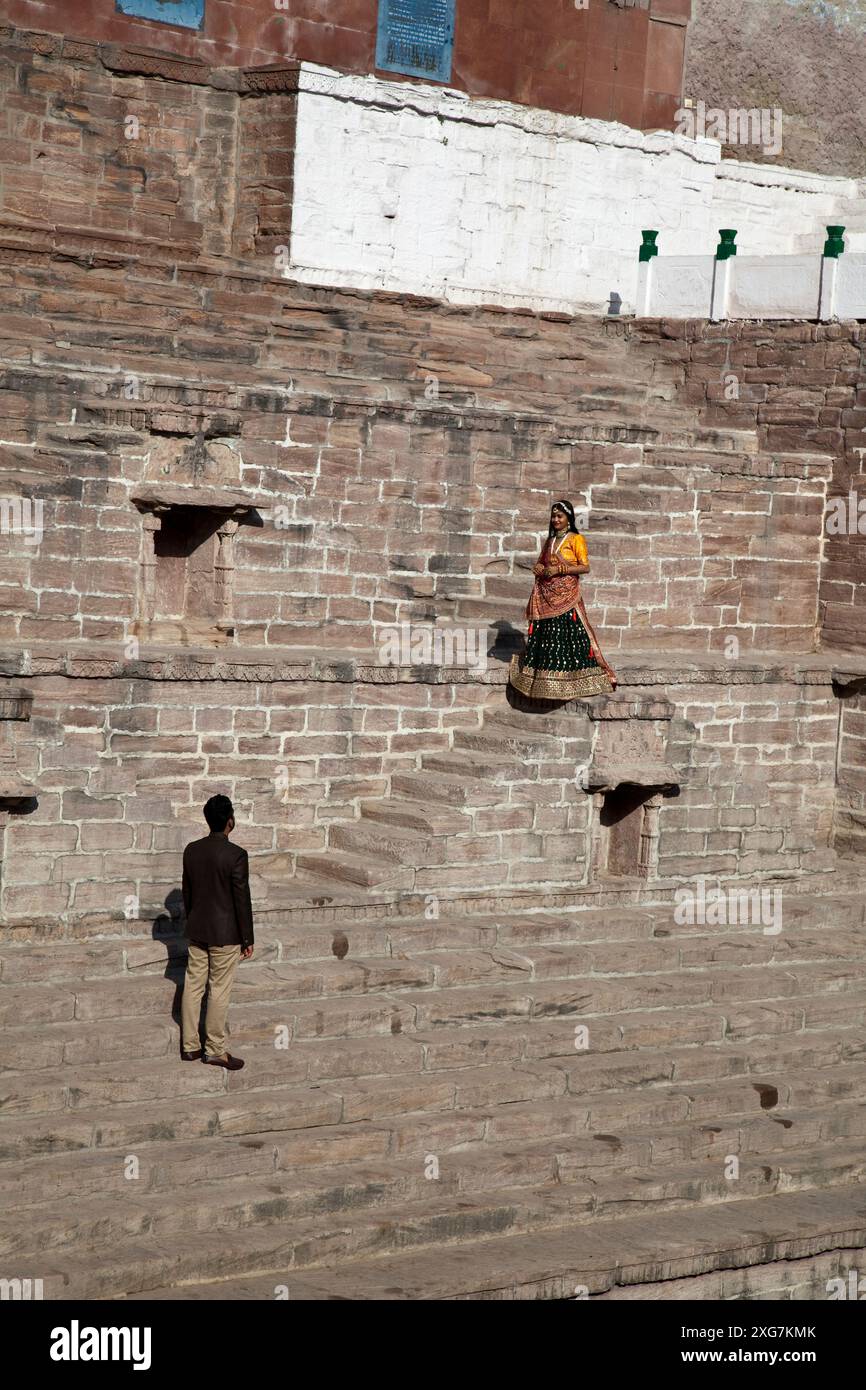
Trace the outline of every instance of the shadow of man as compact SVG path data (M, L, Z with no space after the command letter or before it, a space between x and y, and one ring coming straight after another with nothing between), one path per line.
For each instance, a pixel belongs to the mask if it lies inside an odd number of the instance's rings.
M166 952L165 978L176 985L171 1007L171 1017L180 1034L181 1005L188 952L188 943L185 930L185 919L182 893L180 888L172 888L165 899L166 912L155 917L152 927L152 938L165 946ZM202 1017L205 1009L206 996L202 1003Z

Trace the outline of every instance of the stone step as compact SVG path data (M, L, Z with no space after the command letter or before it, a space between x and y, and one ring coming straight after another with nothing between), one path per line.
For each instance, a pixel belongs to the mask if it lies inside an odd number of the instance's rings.
M65 1297L117 1296L118 1289L137 1292L169 1279L210 1278L266 1269L272 1258L286 1283L285 1271L322 1268L381 1253L384 1210L338 1210L299 1218L294 1215L290 1184L251 1182L246 1199L234 1179L225 1193L226 1184L200 1185L195 1206L181 1199L132 1197L113 1210L114 1222L106 1222L104 1202L76 1202L72 1216L65 1205L61 1227L33 1228L33 1247L15 1246L16 1263L23 1268L39 1263L49 1297L58 1297L62 1282ZM429 1196L387 1207L387 1229L393 1245L442 1252L472 1244L474 1256L478 1240L539 1233L552 1238L567 1229L573 1250L578 1229L583 1256L594 1232L609 1225L603 1218L592 1219L596 1196L590 1183L560 1181L536 1190L520 1187L457 1196L429 1181ZM786 1213L793 1214L792 1197L817 1203L826 1215L831 1197L839 1198L834 1230L838 1242L841 1212L848 1216L841 1229L850 1231L856 1213L866 1225L866 1199L859 1184L840 1184L820 1193L786 1193L758 1199L699 1204L711 1231L713 1213L784 1199ZM695 1177L679 1176L679 1200L693 1213ZM677 1216L677 1181L672 1178L666 1201L674 1206L665 1216ZM757 1231L767 1231L766 1223L750 1226L753 1249ZM657 1201L647 1203L654 1225L658 1222ZM617 1208L609 1187L607 1197L608 1211ZM78 1237L75 1244L62 1243L70 1231ZM860 1194L851 1208L852 1189ZM785 1234L802 1225L781 1227ZM40 1234L49 1243L38 1248Z
M402 1038L375 1036L364 1039L302 1038L292 1042L290 1055L274 1048L274 1038L247 1037L242 1044L247 1064L243 1091L289 1082L314 1084L354 1076L419 1075L481 1065L544 1061L566 1068L572 1088L594 1089L606 1085L688 1081L747 1074L758 1069L808 1068L860 1060L866 1050L859 1042L856 1029L750 1043L749 1049L723 1040L725 1018L701 1013L698 1037L677 1014L659 1021L655 1014L622 1016L590 1031L591 1052L580 1052L573 1023L550 1026L531 1021L516 1027L465 1026L455 1033L410 1033ZM177 1081L178 1036L170 1025L143 1032L138 1024L116 1023L101 1030L65 1025L51 1025L40 1040L25 1028L7 1030L3 1042L3 1061L10 1069L5 1081L12 1094L6 1114L19 1113L24 1099L30 1095L41 1113L88 1104L87 1097L108 1095L121 1103L145 1094L171 1095L178 1084L186 1093L219 1091L212 1070L191 1077L189 1067ZM139 1079L135 1063L128 1060L134 1047L137 1062L152 1060L148 1081ZM661 1054L646 1044L654 1036L670 1046ZM631 1036L639 1030L639 1051Z
M537 832L522 831L511 833L507 845L497 845L495 835L475 837L471 846L458 839L443 841L427 866L416 870L412 884L419 893L445 897L459 889L473 889L492 897L513 891L524 893L531 888L540 902L542 894L570 893L589 886L584 882L585 866L573 860L545 857L542 836ZM629 880L632 891L639 881ZM479 843L483 852L479 853L473 847Z
M555 735L540 732L511 730L505 728L488 731L486 727L481 732L456 730L453 737L454 751L466 749L471 753L479 753L500 757L504 754L518 757L522 760L542 760L559 761L564 755L564 741ZM575 738L580 736L576 728Z
M350 1010L393 1012L397 1006L416 1022L426 1016L438 1025L509 1017L568 1012L585 1018L634 1009L715 1003L730 1006L751 1005L755 1008L795 1008L798 995L859 993L866 979L866 963L859 958L777 963L722 964L706 970L699 954L692 968L681 969L678 943L653 937L637 946L633 941L533 946L531 953L505 945L487 952L470 950L351 960L241 964L234 988L235 1006L251 1004L276 1014L282 1008L285 1021L301 1030L339 1004ZM19 984L0 989L0 1025L7 1027L136 1018L163 1021L176 1002L181 972L61 984Z
M685 939L686 961L700 951L703 962L724 961L730 954L754 956L758 941L775 958L847 955L852 940L862 939L865 905L854 897L826 898L816 906L806 897L786 901L783 930L778 937L757 936L753 925L731 921L705 928L674 921L674 903L640 906L614 901L606 908L576 907L567 911L512 911L431 918L400 916L395 910L378 921L359 920L357 903L349 902L333 922L317 920L313 914L285 924L281 912L274 910L256 915L256 964L266 960L327 960L343 951L349 958L386 955L398 951L518 943L550 944L635 939L651 936ZM0 944L0 999L3 984L47 983L163 972L168 964L181 968L186 958L186 938L180 930L154 932L152 925L120 919L105 926L99 937L63 937L46 944L24 940Z
M544 920L533 923L534 939L526 939L529 924L502 926L500 939L485 949L447 939L448 926L439 927L436 918L406 926L396 922L396 952L388 953L388 937L383 929L368 931L366 945L385 954L352 956L331 936L329 953L310 959L276 960L277 941L263 945L264 958L241 963L232 994L236 1004L280 1002L294 1011L323 1007L326 1000L355 998L366 1004L384 990L388 995L424 990L444 1004L461 1004L461 996L445 996L454 987L494 986L497 1001L502 989L543 989L547 982L564 981L583 994L585 1013L609 1012L590 1004L615 999L617 991L645 1005L671 992L683 1002L788 999L824 986L831 991L856 990L866 977L859 931L823 929L776 937L750 930L720 941L708 933L695 937L672 937L654 917L636 919L637 932L627 931L617 939L573 941L580 923ZM75 974L76 952L74 947L64 977L47 984L30 978L0 988L0 1025L7 1027L158 1016L170 1011L184 974L175 960L154 971L78 980ZM425 1007L426 993L408 996L403 1003ZM62 970L64 947L57 950L55 970ZM600 932L598 922L587 925L593 936ZM27 948L7 948L21 953L26 965Z
M590 1140L576 1138L555 1143L533 1140L509 1145L506 1152L485 1146L418 1158L358 1160L297 1171L283 1167L279 1144L270 1139L254 1143L233 1140L178 1146L166 1159L147 1150L137 1154L137 1177L130 1181L128 1158L115 1153L90 1155L53 1164L51 1196L33 1201L34 1191L9 1185L2 1191L17 1204L16 1215L0 1217L0 1254L9 1258L69 1250L85 1251L147 1235L159 1244L166 1235L211 1230L236 1231L291 1218L293 1226L316 1217L325 1229L343 1214L363 1222L367 1213L387 1213L389 1221L404 1220L436 1203L458 1209L464 1200L506 1200L520 1207L542 1194L581 1226L620 1215L671 1209L686 1204L741 1200L779 1190L800 1191L861 1182L866 1175L866 1159L861 1144L831 1144L805 1151L785 1149L742 1154L736 1177L731 1176L730 1159L699 1158L681 1167L675 1164L604 1167L585 1163L583 1152ZM195 1203L175 1194L195 1184ZM114 1192L124 1199L106 1209L105 1197ZM73 1188L75 1164L83 1174L80 1187ZM600 1154L615 1152L611 1143L595 1146ZM67 1199L76 1192L72 1210Z
M531 779L531 774L521 759L503 757L480 752L473 754L468 750L422 755L421 762L423 770L462 777L463 781L500 783ZM498 800L499 792L486 786L484 793L494 800ZM476 795L474 784L469 789L473 799Z
M116 1148L128 1154L149 1143L170 1144L220 1136L260 1136L292 1130L291 1142L281 1139L295 1164L337 1161L336 1153L368 1154L372 1130L386 1130L376 1141L376 1152L427 1153L478 1142L510 1144L521 1140L583 1135L582 1163L643 1163L651 1150L686 1159L705 1152L708 1144L723 1145L722 1152L821 1141L864 1132L866 1101L849 1099L828 1106L838 1066L820 1068L800 1086L821 1102L808 1111L765 1107L769 1082L753 1083L751 1077L596 1093L580 1091L580 1071L521 1062L520 1066L471 1067L424 1077L366 1077L243 1091L236 1076L228 1091L155 1104L151 1101L20 1117L3 1126L0 1154L6 1167L38 1162L40 1155ZM761 1124L759 1129L748 1129L750 1115ZM861 1085L859 1075L850 1077L852 1087ZM566 1095L567 1083L578 1087Z
M67 1147L91 1147L94 1141L86 1138L90 1118L106 1108L115 1124L131 1123L140 1137L140 1123L166 1123L173 1102L183 1099L195 1116L182 1116L194 1126L179 1137L195 1137L210 1117L222 1128L225 1108L237 1133L284 1127L279 1118L305 1082L328 1111L324 1121L314 1107L312 1123L345 1123L413 1111L434 1112L469 1109L565 1096L580 1097L580 1106L570 1104L569 1121L586 1107L583 1124L592 1130L609 1121L624 1126L723 1114L727 1110L770 1110L823 1104L829 1096L866 1101L866 1066L851 1047L817 1066L800 1065L784 1079L768 1064L741 1075L742 1058L735 1053L730 1064L734 1074L726 1075L725 1053L676 1056L644 1050L631 1054L549 1055L542 1061L502 1057L502 1049L480 1050L486 1065L468 1066L471 1057L464 1052L463 1065L435 1068L443 1055L432 1038L420 1043L414 1054L408 1038L394 1046L404 1074L362 1076L349 1061L348 1075L326 1076L327 1071L345 1072L349 1052L324 1054L311 1047L268 1048L249 1058L250 1068L241 1075L179 1061L176 1053L143 1068L139 1060L30 1072L5 1072L1 1083L5 1119L2 1157L13 1157L19 1145L50 1132L58 1144L61 1132L72 1137ZM17 1123L40 1116L43 1126Z
M286 1263L252 1264L250 1249L245 1252L255 1273L212 1275L219 1258L217 1237L201 1260L209 1269L199 1277L217 1282L180 1282L181 1254L165 1252L149 1265L149 1275L166 1270L162 1287L141 1282L132 1253L110 1272L122 1288L127 1269L135 1283L128 1296L157 1300L275 1299L279 1287L295 1300L571 1299L603 1296L613 1290L628 1289L664 1297L676 1296L677 1282L717 1271L750 1270L773 1261L810 1259L825 1251L861 1247L866 1241L866 1194L859 1182L814 1192L787 1193L599 1221L581 1229L579 1242L573 1226L529 1234L502 1234L474 1241L470 1253L462 1248L404 1249L369 1259L343 1260L333 1266L286 1271ZM53 1286L61 1297L66 1273L92 1294L99 1274L97 1259L90 1259L78 1273L72 1265L53 1276Z
M326 853L302 853L297 856L296 878L301 882L324 884L334 881L339 884L367 887L412 888L414 878L413 870L390 861L372 861L368 856L342 851L338 854L330 851Z
M332 825L329 834L330 846L339 851L345 851L376 864L382 861L415 867L442 861L435 857L442 851L436 837L408 827L368 821L358 821Z
M525 707L509 705L495 713L485 713L482 731L496 733L516 733L534 737L537 733L558 738L577 738L586 737L581 718L567 710L555 713L539 712L538 703L509 690L509 700L525 701Z
M270 1088L393 1073L410 1073L434 1086L445 1071L459 1084L461 1070L477 1064L493 1069L491 1087L510 1082L497 1071L500 1065L545 1061L559 1086L563 1074L571 1093L668 1083L676 1084L765 1072L746 1047L726 1044L657 1052L645 1047L636 1052L579 1050L574 1028L555 1041L535 1044L530 1021L498 1034L468 1028L444 1038L431 1034L408 1034L397 1042L374 1040L345 1044L308 1037L293 1041L291 1047L277 1048L277 1023L270 1041L245 1050L247 1069L243 1080L230 1078L220 1069L180 1062L175 1048L163 1054L163 1065L143 1067L138 1056L52 1068L7 1070L0 1079L0 1106L6 1116L83 1109L101 1104L126 1104L235 1090L245 1095ZM841 1065L837 1094L848 1095L865 1079L858 1068L861 1055L855 1041L844 1045L836 1041L823 1053L812 1039L807 1049L792 1044L775 1050L800 1065L794 1077L766 1085L776 1088L776 1104L806 1104L804 1086L825 1087L834 1077L817 1076L821 1066ZM584 1047L595 1046L595 1028L589 1025Z
M464 1024L458 1032L411 1032L414 1017L392 997L383 1001L334 1001L323 1019L317 1006L292 1015L297 1035L290 1044L294 1058L309 1052L309 1069L298 1074L314 1082L328 1076L386 1073L396 1069L419 1070L422 1064L417 1054L422 1046L425 1070L478 1064L486 1061L543 1060L558 1056L573 1057L577 1045L574 1019L550 1022L531 1018L510 1027ZM158 1058L177 1059L179 1047L178 1027L169 1020L110 1019L6 1028L0 1039L0 1068L21 1073L126 1061L132 1054L141 1061ZM702 1046L725 1039L730 1017L725 1010L700 1004L691 1008L615 1014L593 1019L589 1041L593 1055L663 1046ZM847 994L838 997L834 1014L826 998L799 998L787 1011L763 1009L754 1018L747 1008L731 1014L732 1039L726 1043L724 1057L710 1051L707 1056L723 1075L744 1053L733 1044L747 1040L753 1055L766 1027L768 1038L784 1040L778 1046L793 1047L792 1032L802 1028L808 1012L819 1009L818 1023L832 1032L806 1034L810 1048L827 1038L831 1044L862 1026L863 1001ZM243 1050L250 1063L247 1079L258 1076L258 1065L249 1049L266 1047L265 1057L272 1059L276 1034L274 1005L234 1004L229 1025L232 1045ZM841 1057L855 1057L857 1048L847 1039ZM409 1030L398 1046L392 1029ZM333 1031L321 1037L324 1027Z
M400 795L398 791L392 798L375 801L362 801L359 806L362 820L396 825L431 835L446 835L472 831L472 824L470 819L457 810L451 809L445 810L434 801L416 801Z
M426 1034L404 1039L382 1038L359 1042L308 1040L293 1045L295 1078L316 1085L352 1077L418 1074L423 1066L426 1074L561 1058L573 1095L662 1083L682 1086L726 1078L749 1078L762 1109L772 1113L757 1087L775 1085L767 1076L788 1076L777 1092L788 1097L813 1073L825 1092L840 1096L861 1084L866 1045L858 1029L838 1029L836 1033L768 1039L746 1047L720 1041L725 1021L716 1021L715 1040L657 1051L645 1047L614 1051L618 1041L628 1046L629 1026L625 1025L626 1039L592 1039L610 1045L612 1050L582 1054L576 1067L573 1028L465 1029L451 1039ZM106 1165L118 1163L115 1155L98 1150L89 1155L44 1155L25 1165L15 1162L0 1165L0 1205L38 1201L72 1192L92 1172L92 1190L99 1190ZM223 1173L222 1149L243 1148L245 1142L213 1137L183 1148L183 1155L200 1154L186 1178L175 1170L188 1159L174 1154L182 1141L168 1146L154 1145L138 1154L150 1173L149 1186L160 1186L166 1174L177 1184ZM357 1124L331 1127L332 1149L342 1157L383 1158L393 1143L387 1130ZM272 1086L276 1067L272 1045L247 1049L248 1078L260 1086ZM288 1165L318 1164L322 1156L314 1146L312 1153L297 1149L296 1132L268 1136L268 1143L289 1145ZM453 1138L464 1150L472 1144L466 1122ZM484 1143L484 1117L477 1122L478 1142ZM210 1155L220 1159L214 1170L208 1163ZM110 1072L116 1087L119 1073Z
M391 779L392 797L406 797L419 804L440 803L453 807L461 807L477 804L473 799L473 792L478 790L463 776L426 771L417 773L394 773ZM485 791L483 804L495 803L500 795L488 787Z

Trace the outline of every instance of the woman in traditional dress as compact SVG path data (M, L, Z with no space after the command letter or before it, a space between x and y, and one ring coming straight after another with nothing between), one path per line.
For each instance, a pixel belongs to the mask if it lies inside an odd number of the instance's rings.
M529 623L527 645L523 655L512 659L509 679L512 686L531 700L564 701L612 691L616 688L616 675L603 656L580 594L580 576L589 572L587 545L576 525L574 509L570 502L561 499L552 506L548 536L534 569L536 579L526 612Z

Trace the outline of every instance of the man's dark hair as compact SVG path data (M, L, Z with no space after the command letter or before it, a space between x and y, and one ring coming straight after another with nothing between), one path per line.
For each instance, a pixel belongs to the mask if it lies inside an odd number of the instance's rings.
M224 830L230 818L234 817L234 812L232 802L227 796L220 794L212 797L208 800L203 809L203 814L210 829L214 832L220 832Z

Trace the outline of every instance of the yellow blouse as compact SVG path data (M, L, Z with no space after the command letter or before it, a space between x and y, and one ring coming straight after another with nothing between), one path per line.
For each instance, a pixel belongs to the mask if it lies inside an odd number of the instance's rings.
M585 539L581 534L569 533L558 548L554 550L556 543L555 539L549 543L552 557L561 559L563 563L583 565L588 565L588 552Z

